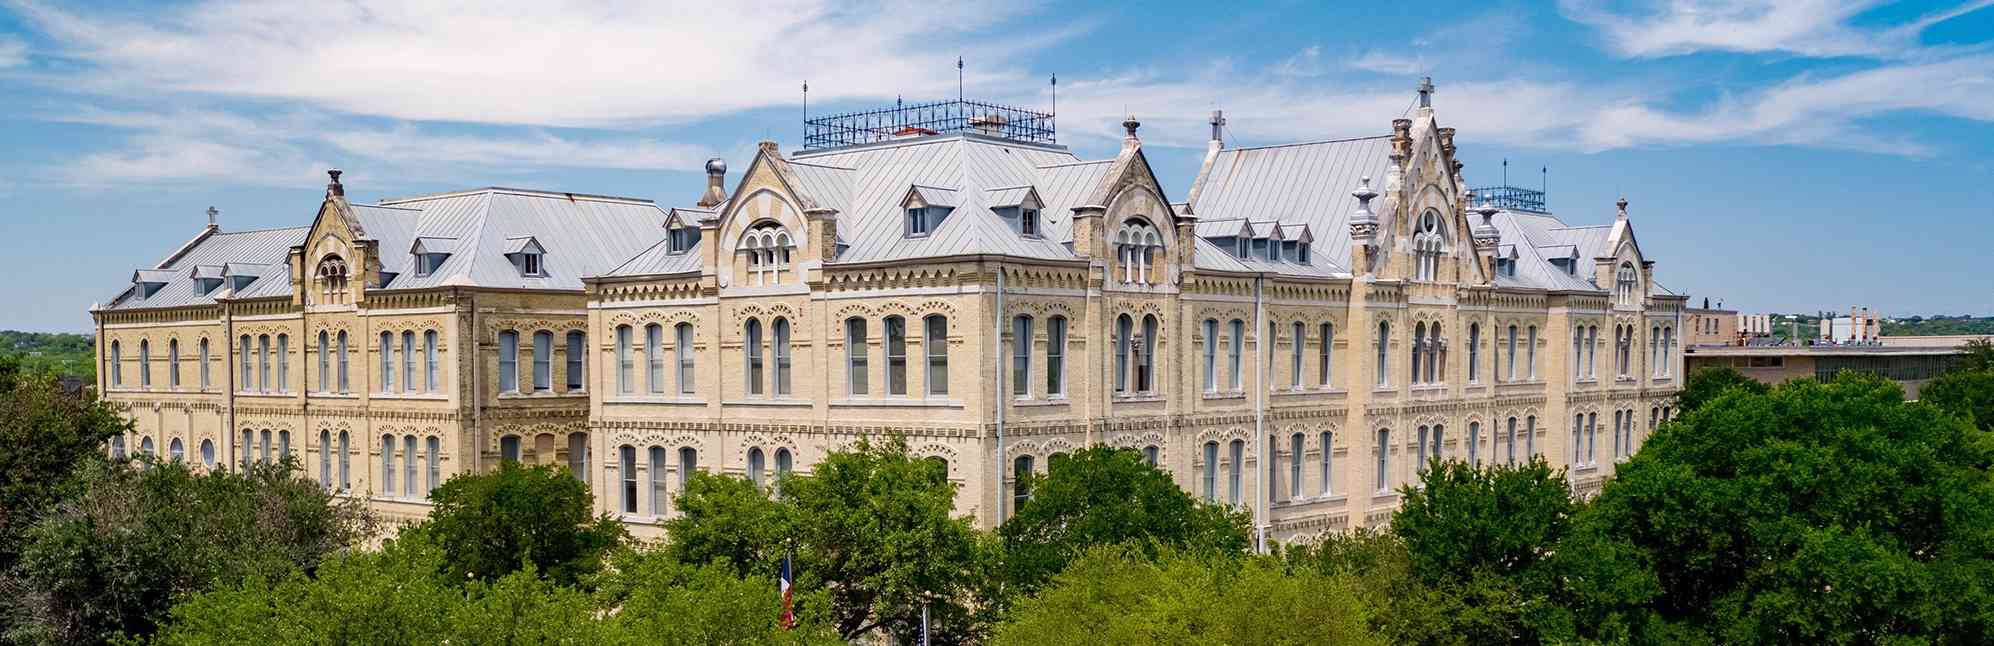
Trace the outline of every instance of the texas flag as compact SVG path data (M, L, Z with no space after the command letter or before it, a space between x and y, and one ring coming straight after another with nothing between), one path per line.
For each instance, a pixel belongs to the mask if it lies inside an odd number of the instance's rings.
M782 609L780 620L781 627L786 630L793 628L795 621L792 605L793 601L794 574L792 557L786 554L780 565L779 580Z

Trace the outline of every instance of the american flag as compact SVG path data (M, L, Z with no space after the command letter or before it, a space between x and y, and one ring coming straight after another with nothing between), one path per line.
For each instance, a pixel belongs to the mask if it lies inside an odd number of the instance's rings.
M780 565L779 581L782 609L780 620L781 627L786 630L793 628L795 624L795 618L793 612L793 594L794 580L793 561L791 556L786 553Z

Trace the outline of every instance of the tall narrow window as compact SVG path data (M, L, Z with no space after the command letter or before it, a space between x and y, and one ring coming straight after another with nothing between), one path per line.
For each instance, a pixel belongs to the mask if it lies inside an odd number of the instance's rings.
M656 323L645 326L644 354L646 370L646 379L647 391L652 394L662 394L666 390L663 350L663 327Z
M1426 465L1428 457L1429 427L1423 425L1416 428L1415 454L1416 458L1414 473L1423 473L1426 469Z
M382 435L380 446L381 470L382 477L380 493L384 496L393 496L395 492L395 472L394 455L396 442L394 435Z
M694 328L692 324L682 322L675 326L676 343L674 348L677 358L679 392L683 395L694 395L696 384L694 342Z
M337 372L338 392L343 394L350 392L349 384L348 357L348 334L344 331L340 331L337 337Z
M775 477L773 483L776 495L780 497L782 481L791 473L793 467L793 455L788 448L777 448L774 454L774 473ZM945 480L947 473L946 461L939 458L927 458L942 462L941 471Z
M341 491L351 491L350 452L350 436L348 431L341 430L339 434L337 447L338 463L339 487Z
M149 340L141 339L139 347L139 379L141 388L149 388L151 385ZM265 363L265 373L267 377L267 336L264 337L265 345L264 359Z
M1303 495L1302 480L1302 465L1305 455L1305 436L1300 433L1293 433L1290 438L1289 483L1289 494L1291 498L1299 498Z
M1506 420L1505 451L1506 454L1505 459L1506 464L1513 465L1517 463L1517 418L1511 417Z
M251 337L245 334L239 337L238 350L239 379L235 389L240 392L248 392L253 391L254 370L253 365L253 354Z
M1376 431L1375 462L1375 488L1378 493L1388 493L1390 489L1388 466L1390 447L1390 434L1388 430L1381 429Z
M692 473L698 470L697 450L690 447L683 447L678 450L679 463L678 484L682 492Z
M416 379L416 373L415 336L413 331L404 331L401 336L401 346L400 350L402 371L402 388L404 392L413 392L417 390Z
M588 464L589 450L588 437L586 433L577 432L568 434L567 459L567 465L574 477L584 483L588 483Z
M1119 394L1127 394L1129 387L1129 362L1130 348L1132 344L1133 328L1133 321L1127 314L1117 316L1114 341L1115 357L1115 392Z
M1572 351L1570 358L1572 369L1572 376L1575 381L1584 378L1583 362L1584 326L1574 329Z
M168 357L169 374L168 376L169 388L177 390L180 386L180 367L177 338L169 340Z
M1066 352L1067 334L1067 319L1061 315L1048 318L1047 325L1048 341L1046 355L1046 397L1063 397L1066 393L1064 386L1064 360Z
M1416 324L1411 341L1411 360L1409 378L1409 383L1414 384L1423 383L1422 366L1422 351L1426 343L1426 325L1423 321Z
M762 330L760 320L751 318L745 324L744 348L746 353L746 391L749 396L764 394L763 373L763 351Z
M424 387L425 392L435 393L440 390L439 380L438 349L438 332L434 330L426 330L423 336L424 374L425 372Z
M764 486L765 470L765 455L762 449L758 447L752 447L747 451L746 462L747 477L755 486L760 487Z
M323 488L329 489L333 486L332 471L332 449L330 432L323 429L318 437L318 447L320 458L319 480ZM211 445L204 441L203 446L204 452L211 450ZM213 456L204 456L205 459Z
M289 373L288 365L289 350L287 334L278 334L276 338L275 362L276 364L275 373L276 391L289 393L288 377ZM177 375L175 379L177 386Z
M379 335L378 352L378 371L379 375L378 392L387 393L393 391L394 377L393 347L394 343L393 333L384 331ZM501 356L501 370L505 365L505 358ZM500 338L502 344L505 339L503 332Z
M567 390L571 392L586 390L585 360L586 352L586 337L583 331L571 331L566 334L565 342L565 378Z
M499 333L498 342L499 392L504 393L519 393L519 387L517 370L518 348L518 335L516 331L507 330Z
M262 463L268 464L272 462L273 458L272 432L266 429L260 432L259 458Z
M508 435L500 437L500 457L502 461L518 463L521 458L521 438L516 435Z
M1142 324L1142 335L1135 347L1139 352L1137 388L1141 393L1152 393L1156 391L1157 372L1155 362L1155 349L1159 328L1159 320L1153 315L1145 315Z
M532 349L533 363L533 391L538 392L550 392L552 388L552 371L553 335L550 331L543 330L534 332Z
M270 339L268 335L259 335L257 347L257 362L258 366L257 379L257 392L269 392L271 383ZM145 370L143 376L149 377L149 370ZM145 350L143 342L140 349Z
M1612 457L1617 458L1621 455L1621 433L1623 412L1619 410L1614 411L1611 443Z
M1203 448L1204 467L1203 474L1203 486L1205 499L1209 502L1216 502L1218 497L1217 474L1220 465L1219 460L1219 447L1217 441L1208 441Z
M1598 346L1598 336L1599 328L1596 324L1588 327L1587 331L1586 348L1586 377L1591 378L1596 377L1596 350Z
M1332 323L1325 322L1320 324L1318 333L1319 343L1317 356L1318 360L1318 385L1325 388L1330 387L1332 383L1334 328Z
M1013 482L1013 502L1012 513L1014 514L1026 504L1031 498L1030 481L1034 468L1032 456L1019 456L1014 459L1012 476Z
M1583 465L1585 461L1584 440L1585 433L1584 428L1585 415L1581 413L1575 414L1572 428L1570 460L1572 465L1576 466Z
M169 459L173 462L184 462L184 442L179 438L175 438L170 441L168 453Z
M792 393L791 382L792 363L791 344L791 327L786 318L776 318L772 324L774 361L773 392L776 397L786 397Z
M1298 321L1291 324L1291 387L1299 389L1304 385L1304 362L1305 328L1303 323Z
M428 436L426 440L425 453L427 472L425 493L433 494L440 483L440 439L435 436Z
M1595 412L1588 414L1586 422L1587 435L1586 440L1586 462L1589 464L1596 464L1596 437L1598 414Z
M1661 364L1660 355L1661 345L1660 341L1661 335L1659 326L1652 326L1649 338L1649 351L1648 358L1651 376L1661 376Z
M1320 489L1323 496L1330 496L1333 492L1333 473L1332 469L1333 443L1333 436L1331 432L1325 431L1320 433L1319 440L1320 455L1319 461L1321 485Z
M905 320L897 315L884 318L884 347L887 364L887 395L907 395L906 373L907 368Z
M110 343L109 362L110 384L114 387L118 387L122 386L122 359L119 341L114 340Z
M1020 315L1013 318L1011 346L1011 363L1012 395L1022 398L1029 397L1031 381L1031 354L1033 330L1033 320L1030 316Z
M1471 421L1468 428L1468 432L1466 456L1468 464L1472 467L1479 466L1479 445L1481 427L1479 421Z
M278 431L277 458L281 460L290 458L290 433L287 429Z
M1218 322L1214 319L1207 319L1202 323L1203 357L1202 365L1203 369L1203 388L1205 392L1215 392L1217 388L1217 368Z
M1381 321L1378 326L1378 332L1376 342L1376 383L1378 387L1389 386L1389 351L1390 333L1389 322Z
M869 371L868 360L869 356L867 322L863 317L851 317L845 321L845 339L847 359L847 371L848 393L853 396L866 396L869 391L868 375Z
M403 493L406 497L413 498L417 495L417 475L419 467L417 463L417 438L413 435L404 435L403 440L403 447L402 460L404 468L403 473Z
M615 358L617 366L616 378L617 390L620 394L630 394L634 392L632 347L632 328L627 325L620 325L615 330Z
M1242 473L1243 469L1244 448L1245 444L1243 440L1235 439L1229 445L1228 494L1228 500L1230 504L1237 506L1241 504L1243 499Z
M1238 319L1234 319L1229 322L1228 352L1229 384L1231 390L1236 392L1243 389L1243 376L1244 321Z
M322 393L329 392L333 384L331 369L331 359L330 336L327 331L319 331L316 348L317 358L317 381L315 390Z
M1525 453L1525 460L1536 455L1534 446L1535 436L1535 415L1526 416L1524 435Z
M1519 330L1517 326L1512 324L1507 329L1507 343L1504 353L1505 364L1504 369L1505 373L1503 381L1510 382L1516 381L1516 370Z
M646 472L646 487L650 496L649 515L661 518L665 515L667 497L665 472L667 468L667 452L663 447L653 446L648 449L648 468Z
M1534 325L1527 327L1526 348L1526 378L1532 380L1537 379L1537 367L1536 354L1538 334L1538 328Z
M1468 337L1468 373L1467 382L1472 383L1478 383L1480 374L1480 359L1481 339L1479 323L1470 323Z
M208 338L201 338L197 345L198 372L199 386L201 390L206 391L211 387L210 366L211 358Z
M948 374L947 319L940 315L930 315L924 319L926 330L924 345L927 358L927 394L932 395L945 395L949 393Z
M638 510L638 504L637 500L638 492L636 472L636 448L628 444L618 447L619 467L619 473L621 484L620 508L623 514L635 514Z

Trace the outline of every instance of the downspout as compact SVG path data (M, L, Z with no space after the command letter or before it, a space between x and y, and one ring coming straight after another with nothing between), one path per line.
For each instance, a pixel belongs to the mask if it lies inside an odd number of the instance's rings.
M994 316L994 334L992 338L996 340L997 355L995 363L997 372L995 400L995 455L997 480L1000 484L997 499L997 524L1001 524L1006 517L1005 501L1007 497L1001 485L1007 475L1004 444L1005 434L1005 414L1008 402L1005 386L1005 371L1002 340L1006 307L1006 275L1000 265L996 278L996 304Z
M239 367L236 363L246 358L237 356L234 362L225 362L226 382L225 400L227 404L226 409L225 443L230 446L234 446L238 436L236 432L236 396L237 388L235 380ZM225 327L224 348L224 357L231 357L235 355L234 350L238 348L233 329L233 307L225 302L221 307ZM228 456L235 456L245 449L238 446ZM221 461L229 463L233 459Z
M482 451L484 430L481 422L482 404L482 376L479 346L479 312L476 300L476 292L459 291L467 299L470 312L470 328L457 345L461 348L467 348L466 354L469 365L469 387L467 391L460 391L460 397L468 397L471 418L470 449L460 462L466 465L466 473L482 473Z
M1260 493L1255 505L1255 549L1263 553L1267 550L1267 534L1269 514L1268 503L1272 496L1267 476L1273 462L1269 459L1270 443L1265 432L1265 416L1269 383L1268 364L1271 360L1271 339L1261 336L1262 342L1257 344L1258 380L1254 402L1255 433L1258 456L1256 475L1257 487ZM1256 335L1267 335L1264 307L1264 274L1258 274L1255 279L1254 303Z

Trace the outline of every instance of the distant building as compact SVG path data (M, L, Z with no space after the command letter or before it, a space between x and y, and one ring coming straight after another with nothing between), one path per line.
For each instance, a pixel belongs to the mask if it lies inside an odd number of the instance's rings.
M1773 317L1769 314L1745 314L1737 316L1737 330L1740 337L1747 340L1751 339L1771 336L1773 332Z
M1687 347L1740 345L1744 336L1738 311L1723 309L1721 303L1714 309L1706 296L1701 307L1686 308L1684 312L1685 332L1685 339Z
M1944 336L1940 337L1879 337L1876 342L1859 344L1762 345L1735 347L1690 347L1685 349L1684 362L1690 372L1706 367L1730 367L1751 378L1767 384L1777 384L1798 378L1832 379L1839 371L1850 370L1873 373L1902 385L1907 399L1917 399L1924 383L1955 366L1963 355L1960 346L1976 338L1994 340L1994 336Z
M1824 312L1820 318L1817 342L1831 344L1852 344L1875 343L1881 335L1882 321L1866 307L1859 308L1852 306L1848 317L1836 317Z

